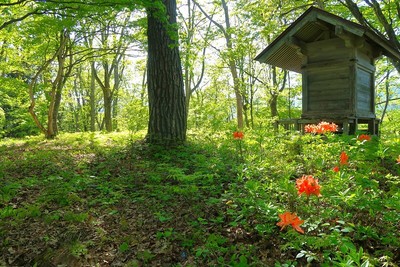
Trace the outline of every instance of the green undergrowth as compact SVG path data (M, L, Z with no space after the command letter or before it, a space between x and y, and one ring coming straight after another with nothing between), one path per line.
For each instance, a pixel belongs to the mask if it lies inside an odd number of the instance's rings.
M356 136L324 135L273 134L266 130L246 131L244 140L234 140L230 131L211 133L203 131L189 132L187 145L167 149L148 145L143 142L143 133L88 133L62 134L56 140L46 141L39 137L3 140L0 144L0 266L399 266L400 199L399 182L400 165L395 163L400 152L398 132L360 142ZM295 181L303 175L313 175L321 186L321 196L308 198L297 194ZM295 212L304 222L301 226L305 233L301 234L288 227L281 231L276 224L279 220L278 215L286 211ZM348 164L341 166L339 173L332 170L339 165L339 155L343 150L349 155Z

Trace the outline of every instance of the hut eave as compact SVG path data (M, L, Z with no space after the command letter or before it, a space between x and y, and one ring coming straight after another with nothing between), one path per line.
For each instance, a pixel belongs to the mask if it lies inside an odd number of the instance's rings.
M254 59L257 61L299 73L301 73L303 58L307 53L302 47L302 43L308 43L323 39L326 34L335 33L335 29L339 29L343 32L359 37L365 37L368 42L379 49L380 53L375 54L376 59L382 54L396 61L400 61L400 51L391 46L387 40L361 25L344 19L317 8L311 7L284 31Z

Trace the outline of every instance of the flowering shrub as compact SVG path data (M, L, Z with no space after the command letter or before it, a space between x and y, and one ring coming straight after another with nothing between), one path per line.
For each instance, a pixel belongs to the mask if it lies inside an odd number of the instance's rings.
M320 134L324 134L330 132L337 132L339 126L334 123L329 123L323 121L316 125L315 124L311 124L305 125L305 127L304 129L306 133Z
M299 226L305 221L300 219L294 212L293 214L287 211L287 212L277 215L280 217L281 221L276 224L276 225L281 227L281 232L286 226L290 225L297 231L303 234L304 234L304 230Z
M302 177L296 180L296 187L298 191L299 196L300 195L304 193L309 197L312 195L321 196L320 191L320 186L318 183L318 179L316 179L311 175L303 175Z
M237 140L242 140L244 137L244 133L240 131L235 131L233 134L233 138Z
M371 136L366 134L362 134L358 136L357 140L360 141L369 141L371 140Z

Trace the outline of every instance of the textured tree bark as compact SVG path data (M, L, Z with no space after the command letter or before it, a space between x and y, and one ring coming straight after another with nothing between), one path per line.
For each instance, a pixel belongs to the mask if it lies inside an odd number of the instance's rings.
M146 139L150 144L169 145L176 145L184 142L186 138L187 121L184 89L181 64L178 45L178 35L176 25L176 0L163 0L168 22L164 21L160 11L155 8L150 8L147 10L148 22L148 85L149 110L149 117L148 130Z

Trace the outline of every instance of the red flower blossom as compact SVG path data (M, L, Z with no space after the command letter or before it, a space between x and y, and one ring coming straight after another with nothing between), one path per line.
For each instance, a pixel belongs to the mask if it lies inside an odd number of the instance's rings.
M348 165L348 158L349 158L347 154L345 153L347 152L342 151L340 157L340 165Z
M320 134L324 134L330 132L336 132L338 129L338 125L337 125L334 123L330 123L322 121L317 125L310 124L306 125L305 124L304 131L307 133Z
M304 234L304 230L300 228L300 225L305 221L300 219L295 213L286 212L282 214L277 215L280 217L281 221L276 224L276 225L281 227L281 232L286 226L290 225L297 231L303 234Z
M318 124L319 132L317 132L322 134L328 132L336 132L338 127L336 124L332 123L330 123L322 121Z
M240 131L237 131L233 133L234 140L235 139L239 140L243 139L244 135L244 133Z
M304 129L305 133L314 133L314 135L317 131L317 127L316 125L308 124L309 125L305 125Z
M332 170L335 172L339 172L340 170L339 166L335 166Z
M296 180L296 185L298 192L299 196L300 195L304 193L309 197L311 195L321 196L320 191L321 186L319 185L318 184L318 179L313 179L315 178L311 175L303 175L302 177Z
M358 136L358 140L361 141L369 141L371 140L371 136L370 135L362 134Z

